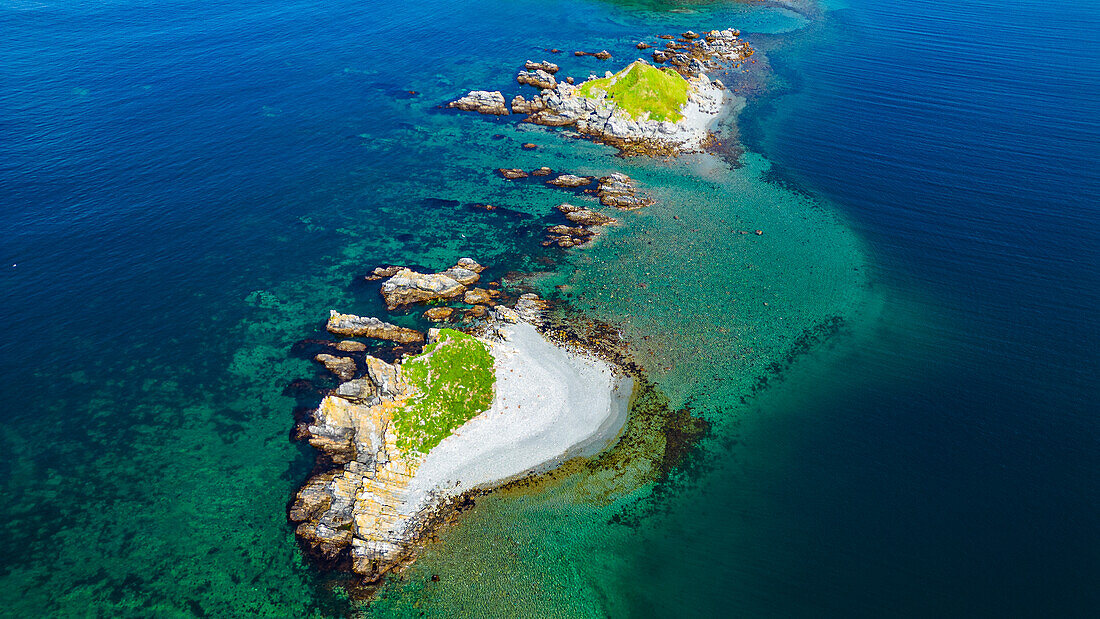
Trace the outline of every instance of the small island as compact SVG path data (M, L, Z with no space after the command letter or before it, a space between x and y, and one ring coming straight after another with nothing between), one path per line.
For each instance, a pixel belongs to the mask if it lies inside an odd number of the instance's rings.
M533 295L525 295L514 309L497 304L480 320L474 334L448 328L429 330L423 351L390 363L366 354L361 372L355 363L338 387L329 394L297 431L332 464L308 480L296 496L288 512L298 536L315 557L375 581L408 558L420 537L444 519L468 492L492 488L524 476L550 469L570 458L596 454L615 439L626 422L634 380L613 365L588 353L554 344L537 330L544 304ZM327 328L336 334L372 333L374 338L402 334L388 323L333 311ZM392 298L397 286L419 291L431 281L440 294L452 294L451 285L439 286L439 274L421 274L402 268L382 285ZM354 348L339 342L337 349Z
M615 73L607 71L603 77L591 76L579 85L571 78L559 81L555 76L559 69L554 63L527 61L517 76L517 83L538 88L541 92L530 99L516 94L508 110L505 96L499 91L475 90L449 103L447 107L493 115L526 114L525 122L555 127L573 126L581 135L618 147L624 154L669 155L700 150L713 140L712 130L723 109L725 85L720 80L708 78L707 72L736 65L752 54L751 48L739 38L739 30L710 31L703 36L690 31L675 41L667 41L666 49L653 52L653 63L669 65L662 68L640 58Z

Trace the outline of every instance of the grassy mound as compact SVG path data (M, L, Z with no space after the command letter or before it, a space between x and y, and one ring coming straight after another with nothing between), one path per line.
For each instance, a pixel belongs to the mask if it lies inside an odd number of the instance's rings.
M420 392L403 409L395 413L393 421L398 438L398 445L404 451L425 454L465 422L489 408L492 402L495 381L494 360L487 345L471 336L451 329L442 329L435 343L426 347L422 354L403 363L403 375L405 380Z
M683 118L680 110L687 101L689 84L683 77L671 69L659 69L640 61L636 61L609 78L591 79L581 84L579 94L589 98L598 98L598 93L602 92L635 120L647 118L651 120L676 122Z

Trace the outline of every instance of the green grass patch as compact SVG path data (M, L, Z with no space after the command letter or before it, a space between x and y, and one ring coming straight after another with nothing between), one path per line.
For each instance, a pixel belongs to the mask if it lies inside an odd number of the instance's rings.
M403 363L402 371L405 381L418 390L419 394L412 397L403 409L395 413L393 421L398 438L398 446L405 452L427 453L460 426L492 405L495 381L494 360L487 345L471 336L452 329L442 329L436 341L425 348L423 353Z
M580 95L590 98L597 98L601 92L635 120L647 118L651 120L676 122L683 118L680 110L688 99L689 83L679 74L668 68L660 69L640 61L636 61L610 77L587 80L580 85Z

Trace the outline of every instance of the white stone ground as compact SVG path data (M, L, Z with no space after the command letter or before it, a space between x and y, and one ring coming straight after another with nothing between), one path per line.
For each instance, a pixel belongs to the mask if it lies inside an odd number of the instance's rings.
M616 438L626 421L633 382L629 377L617 376L609 364L601 360L568 351L548 341L527 322L500 327L506 341L492 343L497 375L495 399L491 408L463 425L425 456L409 488L403 513L415 513L435 495L439 496L498 485L533 471L547 470L572 457L595 454Z

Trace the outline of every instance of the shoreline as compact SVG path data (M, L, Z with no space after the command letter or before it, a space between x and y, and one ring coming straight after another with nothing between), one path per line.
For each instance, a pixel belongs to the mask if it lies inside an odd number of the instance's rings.
M451 430L424 454L401 446L402 436L395 419L422 395L404 376L402 361L391 365L367 355L367 376L342 382L295 432L319 450L319 463L324 470L306 481L289 507L289 520L299 523L295 532L310 554L332 566L350 570L372 583L409 559L416 545L448 516L470 491L487 491L531 475L546 472L571 459L595 455L614 443L627 423L635 381L620 367L584 350L552 342L510 308L497 305L475 337L463 336L484 346L491 356L495 383L490 406ZM441 341L441 331L429 331L428 345Z

